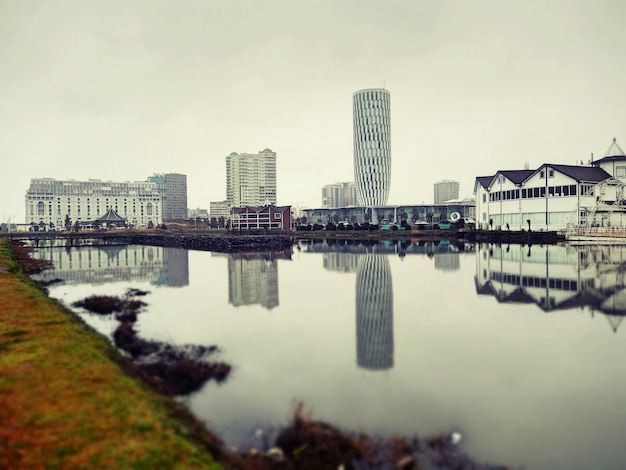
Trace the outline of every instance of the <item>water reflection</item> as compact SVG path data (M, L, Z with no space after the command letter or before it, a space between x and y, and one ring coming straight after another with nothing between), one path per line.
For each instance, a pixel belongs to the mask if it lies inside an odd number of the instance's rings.
M359 367L375 370L392 369L394 360L393 327L393 291L391 271L388 256L383 254L367 254L359 257L356 279L356 315L357 337L357 363Z
M291 260L292 250L288 249L276 251L222 254L214 253L213 255L219 257L228 257L228 291L229 303L235 306L253 305L258 304L270 310L279 305L278 280L278 265L277 260Z
M33 257L49 260L53 264L53 268L43 271L37 278L44 282L61 279L67 284L98 284L122 281L148 281L154 285L164 285L172 287L180 287L189 285L189 272L188 251L183 249L162 247L130 245L104 245L98 246L63 247L58 245L48 249L35 250Z
M478 247L476 259L476 270L475 281L477 294L494 296L501 303L533 303L546 312L576 308L589 310L592 316L597 312L605 315L615 333L626 314L626 248L622 246L605 245L559 246L489 245L485 244Z

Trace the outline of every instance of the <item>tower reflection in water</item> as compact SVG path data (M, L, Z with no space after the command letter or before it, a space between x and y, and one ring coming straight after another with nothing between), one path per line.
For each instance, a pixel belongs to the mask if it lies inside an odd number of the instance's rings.
M384 370L392 368L394 364L393 320L393 293L392 278L389 260L386 255L370 253L359 256L356 280L356 316L357 338L357 363L359 367L374 370Z
M576 308L586 310L593 316L598 312L604 315L615 333L626 315L626 247L619 245L556 245L536 246L514 245L484 245L477 246L475 283L478 295L493 295L499 302L514 303L533 303L546 312L559 311Z

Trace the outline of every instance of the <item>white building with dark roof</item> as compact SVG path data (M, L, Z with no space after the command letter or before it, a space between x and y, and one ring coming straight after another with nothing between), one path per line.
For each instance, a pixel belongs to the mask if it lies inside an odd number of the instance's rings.
M626 205L624 199L624 187L626 183L626 156L615 140L601 160L591 161L590 166L565 165L545 163L535 170L499 170L494 175L477 177L475 181L474 192L476 200L476 217L478 227L487 230L557 230L580 227L626 227Z

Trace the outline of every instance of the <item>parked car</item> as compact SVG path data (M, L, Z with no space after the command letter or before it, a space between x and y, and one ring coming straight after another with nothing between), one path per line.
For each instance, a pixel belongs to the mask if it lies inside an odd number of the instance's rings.
M427 222L422 220L418 220L414 222L413 223L413 227L417 228L419 230L424 230L429 228L430 226L431 225Z

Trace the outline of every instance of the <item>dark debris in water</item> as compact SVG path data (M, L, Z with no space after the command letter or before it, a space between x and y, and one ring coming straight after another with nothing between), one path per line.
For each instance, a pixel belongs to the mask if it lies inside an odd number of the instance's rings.
M427 438L395 436L373 436L361 433L345 432L327 423L314 420L304 413L302 403L298 403L295 408L292 421L285 427L279 431L272 447L267 448L268 442L264 440L264 450L252 449L245 451L232 451L230 455L226 455L225 465L230 469L253 470L291 469L306 470L330 469L343 470L421 470L429 469L466 470L507 470L511 467L493 465L477 462L460 452L453 435L438 435ZM265 434L259 430L259 436Z
M219 361L211 361L209 356L219 352L217 346L189 345L175 346L169 343L141 338L133 326L137 319L137 314L148 304L134 297L146 295L150 292L130 288L123 297L94 295L73 303L73 307L83 308L89 312L101 315L114 315L119 324L113 334L113 340L116 347L126 353L130 359L125 361L130 369L156 391L169 396L187 395L200 389L207 381L212 379L219 383L226 380L231 370L230 365Z

